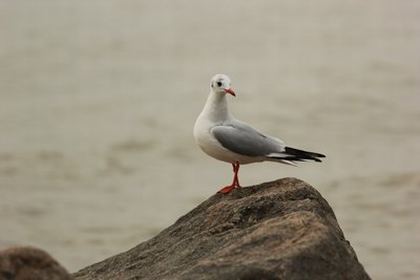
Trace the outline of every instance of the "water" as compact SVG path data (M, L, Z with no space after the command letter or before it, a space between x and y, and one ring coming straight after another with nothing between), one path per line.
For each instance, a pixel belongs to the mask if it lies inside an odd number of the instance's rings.
M420 275L420 224L418 218L420 207L420 55L420 2L410 1L288 1L210 1L21 1L0 1L0 132L0 192L1 246L12 244L30 244L44 248L72 271L127 249L156 234L231 180L231 168L204 155L193 143L192 126L206 99L210 76L220 72L230 75L239 97L230 100L232 110L237 117L295 146L325 153L329 156L324 164L310 164L297 168L270 163L243 166L240 173L242 184L249 185L289 176L298 177L314 185L329 200L345 233L366 269L374 279L418 279Z

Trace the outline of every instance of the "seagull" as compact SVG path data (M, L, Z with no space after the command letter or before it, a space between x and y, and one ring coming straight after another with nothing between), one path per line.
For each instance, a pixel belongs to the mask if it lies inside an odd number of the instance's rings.
M262 133L246 123L238 120L229 112L227 100L227 95L237 96L235 92L232 88L230 78L224 74L217 74L211 79L210 92L204 107L197 119L195 123L193 132L195 140L199 147L208 155L216 159L232 164L234 174L232 183L224 187L217 192L227 194L236 188L240 188L238 172L241 164L246 164L265 161L273 161L296 166L296 162L312 161L321 162L320 158L324 158L326 156L319 153L311 152L289 147L282 140Z

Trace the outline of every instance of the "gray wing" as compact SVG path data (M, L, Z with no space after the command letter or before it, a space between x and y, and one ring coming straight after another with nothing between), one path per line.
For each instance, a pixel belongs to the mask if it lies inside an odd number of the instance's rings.
M247 124L237 121L233 122L228 122L218 126L212 127L211 132L215 138L220 142L222 146L229 150L239 154L253 157L260 156L266 156L272 153L279 153L284 151L284 146L281 140L266 136L256 130Z

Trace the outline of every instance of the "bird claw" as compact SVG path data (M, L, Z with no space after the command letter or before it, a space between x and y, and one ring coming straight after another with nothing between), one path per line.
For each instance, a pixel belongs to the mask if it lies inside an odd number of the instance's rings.
M230 193L233 189L238 188L242 188L238 185L231 185L224 187L217 192L219 193L226 194Z

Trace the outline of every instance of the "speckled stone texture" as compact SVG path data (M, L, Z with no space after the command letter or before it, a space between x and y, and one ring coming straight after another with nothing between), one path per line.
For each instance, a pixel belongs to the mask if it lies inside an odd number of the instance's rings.
M55 260L47 253L43 250L32 247L12 247L7 249L0 251L0 280L70 280L74 278Z

